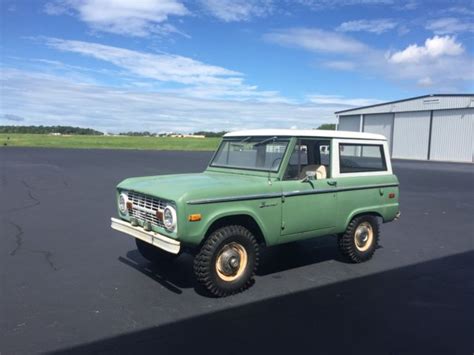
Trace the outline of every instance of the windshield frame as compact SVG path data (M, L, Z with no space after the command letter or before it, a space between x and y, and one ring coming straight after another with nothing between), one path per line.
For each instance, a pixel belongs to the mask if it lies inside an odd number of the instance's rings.
M236 170L252 171L270 173L275 174L279 173L288 151L288 149L291 144L291 137L287 136L242 136L240 137L224 137L210 160L209 167L214 168ZM215 159L220 150L226 142L247 143L249 139L260 138L260 140L254 143L257 144L267 140L274 139L274 141L283 141L287 143L284 151L282 155L279 163L276 169L256 168L225 165L214 164Z

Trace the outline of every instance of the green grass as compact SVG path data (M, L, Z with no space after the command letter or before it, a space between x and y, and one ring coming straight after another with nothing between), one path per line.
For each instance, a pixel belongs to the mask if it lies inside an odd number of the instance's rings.
M0 134L0 146L25 147L71 148L76 148L129 149L154 150L191 150L211 151L217 148L220 138L206 138L202 139L196 138L147 137L133 136L90 136L82 135L60 136L53 136L42 134Z

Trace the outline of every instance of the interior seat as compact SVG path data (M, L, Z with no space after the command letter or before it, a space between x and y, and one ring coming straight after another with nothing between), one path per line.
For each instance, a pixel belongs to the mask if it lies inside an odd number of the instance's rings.
M327 177L327 171L326 166L322 165L311 164L304 167L303 168L299 176L299 179L302 179L306 177L306 172L309 171L313 171L316 173L315 177L317 180L322 179L326 179Z

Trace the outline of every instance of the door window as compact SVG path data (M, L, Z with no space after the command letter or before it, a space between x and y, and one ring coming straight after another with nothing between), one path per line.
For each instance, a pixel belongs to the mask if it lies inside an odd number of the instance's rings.
M330 140L304 139L299 139L290 157L290 158L284 177L285 180L299 180L305 178L307 171L314 171L316 175L316 179L324 179L329 177L330 165Z

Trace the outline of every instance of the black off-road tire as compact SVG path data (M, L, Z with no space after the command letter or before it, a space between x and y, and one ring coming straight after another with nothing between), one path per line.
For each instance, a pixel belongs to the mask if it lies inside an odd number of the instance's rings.
M150 244L139 239L135 238L137 248L139 252L144 258L153 263L165 263L170 262L175 259L176 259L178 255L170 253Z
M339 249L342 255L346 257L351 263L360 263L371 259L376 249L377 249L380 235L380 229L377 217L370 215L363 215L354 218L349 224L344 234L339 235L338 242ZM367 225L367 223L371 226L373 234L371 242L367 249L362 251L361 248L356 245L356 232L361 225Z
M253 234L249 230L242 226L238 225L229 225L216 230L206 239L194 260L194 272L198 282L211 294L218 297L223 297L238 293L250 287L253 283L253 278L258 267L259 249L257 242ZM229 281L223 280L217 270L217 261L221 252L230 245L237 243L245 249L247 260L246 264L237 279Z

